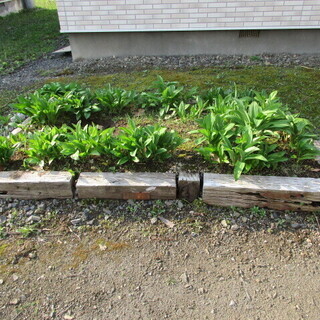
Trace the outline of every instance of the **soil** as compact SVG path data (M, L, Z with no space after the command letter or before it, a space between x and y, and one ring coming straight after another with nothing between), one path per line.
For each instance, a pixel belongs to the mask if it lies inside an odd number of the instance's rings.
M2 242L1 246L7 245L0 259L7 262L5 272L1 272L0 301L0 318L5 320L26 319L72 319L76 320L99 319L279 319L319 319L320 308L319 297L320 286L319 269L319 230L281 231L272 234L264 230L257 231L240 229L234 232L216 223L200 234L189 233L183 226L170 229L165 226L130 222L121 226L108 228L104 233L91 232L81 235L76 233L62 234L48 234L29 240L10 239Z

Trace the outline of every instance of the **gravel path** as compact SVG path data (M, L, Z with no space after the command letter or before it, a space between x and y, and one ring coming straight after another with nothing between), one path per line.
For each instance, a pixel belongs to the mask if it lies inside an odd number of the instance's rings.
M10 90L32 85L36 82L57 76L66 75L72 75L104 73L111 73L127 71L164 68L169 69L184 69L200 67L223 66L228 66L232 67L239 66L262 65L289 66L303 66L309 68L320 67L320 55L296 55L283 54L279 55L241 56L228 56L218 55L208 56L204 55L196 56L188 56L150 57L146 56L140 57L126 57L120 58L114 57L101 59L85 60L73 62L70 56L56 56L50 55L46 57L30 63L13 73L5 76L0 76L0 90Z

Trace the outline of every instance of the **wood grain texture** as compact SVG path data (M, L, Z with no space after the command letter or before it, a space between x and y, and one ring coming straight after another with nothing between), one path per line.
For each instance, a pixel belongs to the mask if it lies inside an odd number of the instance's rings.
M34 199L61 198L73 198L72 185L72 175L68 172L34 172L12 171L0 172L0 198Z
M125 199L136 199L140 200L157 199L176 199L176 187L175 174L167 173L88 173L81 173L76 185L77 194L79 198Z
M320 179L308 178L285 177L263 176L243 176L236 182L232 175L224 174L218 174L204 173L203 197L203 201L212 205L228 206L249 207L257 206L280 210L292 210L313 211L320 210Z
M315 141L315 145L320 151L320 140L316 140L318 141ZM320 157L319 155L316 159L316 162L317 160L319 164L320 162Z
M197 173L192 173L180 172L178 178L178 198L181 199L185 199L191 202L200 197L200 175Z

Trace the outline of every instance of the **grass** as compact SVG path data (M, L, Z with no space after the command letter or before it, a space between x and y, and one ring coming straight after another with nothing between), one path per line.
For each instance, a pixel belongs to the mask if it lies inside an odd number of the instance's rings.
M54 1L46 0L36 0L37 8L29 10L24 10L18 13L14 13L0 18L0 75L11 72L29 61L34 60L49 52L53 51L57 46L61 38L58 16Z

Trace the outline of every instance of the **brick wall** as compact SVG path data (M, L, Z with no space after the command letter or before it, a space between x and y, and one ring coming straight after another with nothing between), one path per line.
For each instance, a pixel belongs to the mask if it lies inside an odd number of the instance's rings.
M85 32L104 31L149 31L172 30L217 30L240 29L268 29L307 28L320 28L320 0L286 0L282 1L240 0L211 1L205 0L90 0L57 0L61 28L62 32L81 31Z

